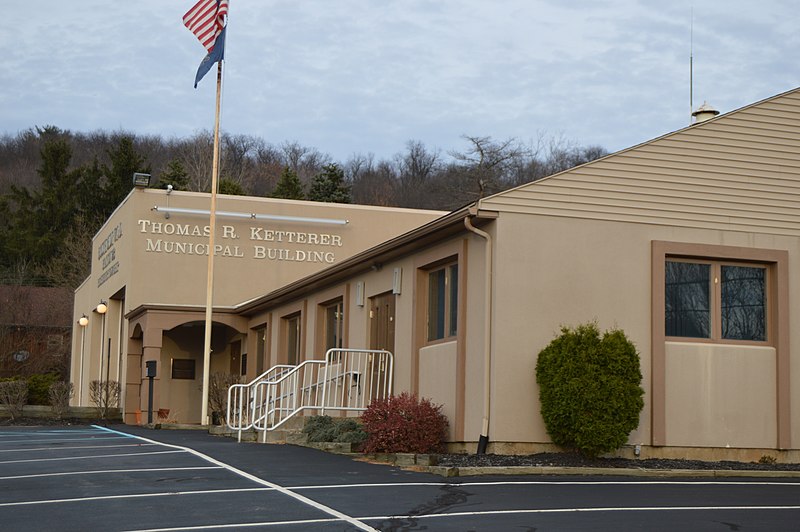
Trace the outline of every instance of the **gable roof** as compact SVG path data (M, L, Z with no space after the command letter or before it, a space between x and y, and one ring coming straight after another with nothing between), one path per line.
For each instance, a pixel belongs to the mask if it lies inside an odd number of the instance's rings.
M800 231L800 123L800 87L728 113L549 177L496 194L481 201L481 208L500 211L692 227L792 235Z

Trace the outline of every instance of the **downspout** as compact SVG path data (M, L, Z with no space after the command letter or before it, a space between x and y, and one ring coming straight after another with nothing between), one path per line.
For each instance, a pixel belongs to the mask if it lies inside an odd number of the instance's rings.
M475 211L470 213L464 220L465 228L484 239L486 243L484 256L485 262L484 302L485 307L484 328L484 367L483 408L482 429L478 443L477 454L485 454L488 443L491 390L491 346L492 294L492 281L493 277L492 266L492 240L490 234L474 227L469 219L477 214L480 202L477 203Z

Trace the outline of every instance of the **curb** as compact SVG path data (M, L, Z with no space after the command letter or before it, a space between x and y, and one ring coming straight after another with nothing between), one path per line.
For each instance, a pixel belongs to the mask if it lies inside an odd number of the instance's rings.
M651 469L615 468L572 467L532 466L503 466L469 467L429 466L415 469L446 477L482 476L491 475L545 475L600 476L617 476L663 478L684 478L689 477L708 478L800 478L800 471L771 471L749 470L673 470Z

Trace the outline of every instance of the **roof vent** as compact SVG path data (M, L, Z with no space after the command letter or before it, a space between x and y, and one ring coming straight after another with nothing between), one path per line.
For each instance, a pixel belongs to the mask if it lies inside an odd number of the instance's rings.
M699 123L704 122L711 119L720 114L720 111L716 110L705 101L699 108L692 113L692 115L695 119L695 123Z

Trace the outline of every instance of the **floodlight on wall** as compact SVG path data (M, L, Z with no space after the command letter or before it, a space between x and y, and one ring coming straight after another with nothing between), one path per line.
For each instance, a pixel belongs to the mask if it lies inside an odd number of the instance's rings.
M215 211L215 216L226 218L234 218L260 220L309 223L335 225L347 225L350 220L290 216L235 212L227 211ZM167 216L171 213L186 214L207 216L211 215L209 210L184 208L164 207L153 206L150 210L158 212L163 212Z
M148 187L150 183L151 175L146 173L137 173L139 172L133 174L133 183L134 187L140 188L144 188Z
M365 304L365 283L362 281L357 281L356 286L355 301L357 306L363 307Z
M104 301L102 299L95 309L95 311L99 314L104 315L107 311L108 310L107 303Z
M402 276L402 268L396 267L398 268L394 268L393 272L392 293L397 295L401 294Z
M89 322L88 318L84 313L78 321L78 323L80 326L85 328L88 324Z

